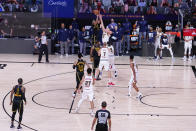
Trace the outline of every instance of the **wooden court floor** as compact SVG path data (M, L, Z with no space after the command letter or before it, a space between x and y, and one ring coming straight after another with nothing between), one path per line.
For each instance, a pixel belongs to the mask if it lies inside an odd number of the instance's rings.
M144 57L136 57L135 60L138 64L139 69L138 78L138 86L143 95L141 100L136 99L136 94L134 90L132 92L132 97L128 97L128 84L130 76L129 59L126 55L122 57L116 57L116 66L118 70L118 78L114 79L115 86L109 88L105 86L107 83L106 72L103 72L103 80L97 81L94 88L95 100L94 99L96 110L100 109L100 105L103 100L107 101L108 105L108 110L110 110L112 118L112 131L196 131L196 78L192 69L196 64L196 60L184 62L181 58L176 58L174 62L169 58L165 58L159 61L155 61ZM82 95L77 95L71 115L68 113L72 100L72 94L76 85L75 72L72 68L72 64L76 58L76 56L72 56L61 58L58 56L50 56L50 64L43 63L39 64L37 62L37 56L27 55L22 55L0 54L0 64L8 64L4 69L0 69L0 99L1 103L0 110L0 131L13 131L18 129L9 129L10 123L11 107L9 104L10 100L10 96L9 92L16 83L18 78L22 77L24 80L26 91L27 104L24 108L23 123L23 129L21 130L28 131L36 130L43 131L89 131L92 123L93 117L90 116L90 106L88 101L83 102L78 115L73 112L81 96ZM89 56L83 58L90 63ZM44 56L42 61L45 61ZM17 126L16 121L14 126ZM18 114L16 117L18 121Z

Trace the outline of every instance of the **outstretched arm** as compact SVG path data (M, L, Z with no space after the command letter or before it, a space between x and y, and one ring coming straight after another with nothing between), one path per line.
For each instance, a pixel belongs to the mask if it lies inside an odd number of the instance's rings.
M104 32L105 32L105 28L103 22L102 15L99 15L99 16L101 23L101 27L103 31Z
M95 21L97 25L98 23L99 16L97 14L96 21Z

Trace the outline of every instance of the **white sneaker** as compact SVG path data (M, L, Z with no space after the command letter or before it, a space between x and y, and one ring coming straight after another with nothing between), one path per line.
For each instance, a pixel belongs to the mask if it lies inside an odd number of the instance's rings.
M75 97L77 95L74 93L73 92L72 97Z
M92 110L90 115L93 116L94 116L94 114Z
M60 58L63 58L63 55L61 55Z
M79 109L78 106L75 110L75 113L79 113Z
M68 57L68 54L66 54L66 57Z
M191 59L190 55L188 61L192 61L192 57Z
M140 93L137 94L139 95L135 98L141 99L143 95Z
M186 56L185 57L184 55L183 60L186 61Z

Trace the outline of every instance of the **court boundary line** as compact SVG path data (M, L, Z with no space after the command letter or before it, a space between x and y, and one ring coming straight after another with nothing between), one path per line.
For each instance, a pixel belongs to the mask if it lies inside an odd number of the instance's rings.
M69 64L74 64L70 62L71 63L67 62L48 62L50 63L41 62L41 63L33 61L26 62L24 61L25 62L21 61L0 61L0 62L5 63L24 63L22 64L27 63L32 63L36 64L34 63L45 64L66 64L64 65ZM165 64L161 65L163 64L138 64L136 65L145 66L171 66L186 67L190 67L195 66L191 64L189 65L184 65L176 64L177 65L173 64L175 65L170 64L172 65L167 64L163 65ZM117 65L131 65L129 64L114 64ZM88 64L93 64L91 62Z
M142 101L142 99L145 99L143 98L150 96L157 95L168 94L166 95L170 94L168 95L173 95L177 93L155 93L157 94L152 94L146 95L142 97L141 96L140 102L145 105L148 106L158 108L165 108L174 109L178 109L178 107L174 107L164 106L160 106L152 105Z
M196 79L196 70L195 66L192 66L192 70L195 76Z

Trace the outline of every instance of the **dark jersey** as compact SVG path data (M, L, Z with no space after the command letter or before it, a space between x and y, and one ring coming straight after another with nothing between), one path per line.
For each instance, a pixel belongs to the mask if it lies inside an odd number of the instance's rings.
M153 32L148 32L148 42L155 42L156 32L152 31Z
M92 33L93 41L95 44L98 40L98 37L100 28L100 24L95 24L97 25L93 25L92 29Z
M166 36L162 36L161 38L161 42L163 45L167 45L168 43L168 37Z
M23 97L22 86L16 85L14 88L14 101L22 101L23 99Z
M82 59L78 59L78 62L76 64L76 71L79 72L84 72L85 63L87 63Z
M100 59L100 55L99 57L98 53L100 49L100 45L99 44L95 44L94 47L92 54L94 59Z
M98 110L95 115L95 118L99 119L97 120L97 124L102 124L107 125L107 120L111 118L110 112L107 110Z

